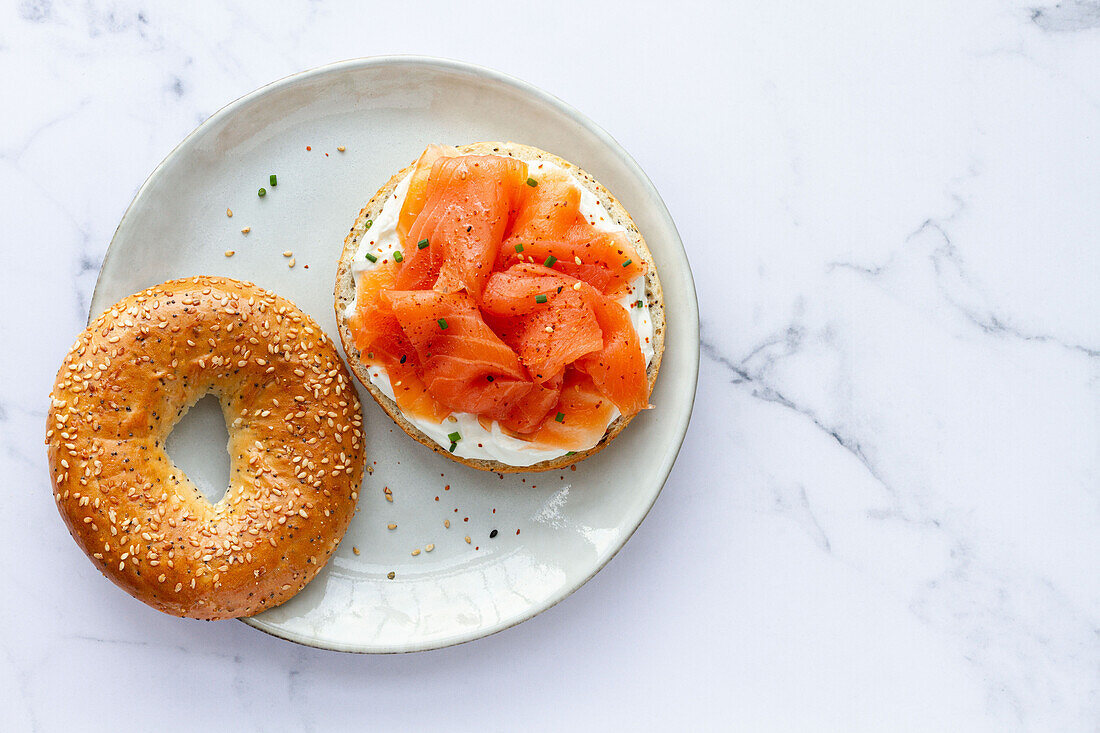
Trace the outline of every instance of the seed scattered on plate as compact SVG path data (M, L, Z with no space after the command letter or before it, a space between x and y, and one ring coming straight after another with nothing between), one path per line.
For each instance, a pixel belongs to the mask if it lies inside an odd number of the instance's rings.
M286 257L291 257L293 256L293 252L289 250L283 252L283 256Z
M414 549L411 553L412 556L418 556L421 552L422 551L418 548L419 549Z
M583 264L581 259L579 256L575 256L574 259L576 265L581 265Z
M292 257L288 262L288 266L289 268L293 268L295 266L296 262L295 258Z
M231 209L227 207L226 212L227 217L231 218L233 215L233 213Z
M434 544L428 544L425 548L425 552L430 552L434 550Z
M251 230L250 226L247 226L241 229L241 233L247 235Z
M387 575L387 579L393 580L395 577L395 573L394 571L390 571Z
M392 530L396 529L398 524L394 523L390 523L387 525L387 529Z
M445 528L450 528L450 523L449 519L447 520L445 520L444 523Z
M489 536L490 538L494 538L498 535L498 530L495 529L490 532Z
M465 541L467 544L471 544L471 537L469 536L465 536Z
M346 149L345 146L338 146L337 148L338 152L345 152Z
M357 556L360 555L360 551L357 546L353 546L352 551L353 549L353 553Z
M235 254L235 250L226 250L224 254L226 258L227 257L231 257Z

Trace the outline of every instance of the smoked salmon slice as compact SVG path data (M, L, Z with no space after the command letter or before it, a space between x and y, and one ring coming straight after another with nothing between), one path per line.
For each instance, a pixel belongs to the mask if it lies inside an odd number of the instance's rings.
M435 161L442 157L454 157L458 155L458 151L454 147L430 144L417 160L410 178L410 182L399 215L397 226L399 241L404 249L408 247L408 233L424 205L427 195L427 185Z
M503 269L522 261L541 263L552 257L556 262L554 268L587 282L605 294L619 296L627 291L631 282L646 272L645 266L623 233L599 231L580 211L581 192L563 171L550 170L538 173L537 185L530 190L507 239L499 250L498 269Z
M380 296L384 289L392 288L396 275L394 265L388 265L360 273L357 284L356 309L347 320L354 344L370 363L380 365L385 368L398 405L404 413L441 423L451 412L430 395L417 373L417 353L387 304Z
M382 294L417 354L421 377L432 396L442 404L454 411L478 414L498 419L508 416L510 409L534 388L517 356L485 323L472 299L465 293L442 293L431 290L392 290Z
M516 215L526 195L527 166L524 162L500 156L443 156L434 161L427 184L424 205L409 231L404 249L404 260L398 273L396 288L404 290L434 288L443 292L455 292L464 289L477 300L490 275L507 227Z
M540 265L523 264L492 276L484 294L482 308L497 317L493 319L503 340L514 348L525 365L536 374L553 377L566 365L574 362L591 376L594 383L625 415L632 415L648 405L646 366L639 339L627 312L623 307L588 284Z
M572 367L565 372L559 400L550 419L546 420L531 439L534 444L546 448L566 448L574 450L585 450L595 445L602 437L613 414L614 406L595 386L589 376Z
M544 267L533 265L518 265L503 273L496 273L490 279L483 294L482 309L491 316L492 325L504 342L511 346L535 379L542 381L559 376L566 366L581 357L603 349L603 337L595 312L585 295L573 287L576 280L564 277Z

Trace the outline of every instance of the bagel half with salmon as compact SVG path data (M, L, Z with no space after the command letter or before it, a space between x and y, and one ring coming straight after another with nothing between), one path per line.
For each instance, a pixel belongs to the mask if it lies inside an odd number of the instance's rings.
M664 300L656 266L642 234L622 204L589 173L550 152L512 142L482 142L457 147L430 145L416 161L391 176L362 209L344 241L335 284L335 309L339 335L352 372L399 427L423 445L469 467L502 473L561 469L601 451L643 410L648 408L665 346Z

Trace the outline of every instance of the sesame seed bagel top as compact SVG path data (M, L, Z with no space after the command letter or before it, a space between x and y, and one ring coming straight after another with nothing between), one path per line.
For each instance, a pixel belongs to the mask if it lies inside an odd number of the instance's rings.
M297 306L250 283L215 276L170 281L124 299L96 318L77 340L60 368L51 397L46 440L56 503L75 540L107 577L138 599L168 614L208 619L249 616L287 601L315 576L340 541L353 514L364 467L362 421L358 396L330 338ZM229 433L230 483L223 500L211 505L165 452L165 441L178 419L200 398L211 391L219 397Z

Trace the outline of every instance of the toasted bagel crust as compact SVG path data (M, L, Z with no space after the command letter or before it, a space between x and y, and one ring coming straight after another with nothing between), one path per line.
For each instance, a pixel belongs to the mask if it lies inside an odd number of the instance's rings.
M361 239L367 231L367 221L377 218L397 186L411 171L411 165L394 174L361 210L345 241L337 272L334 294L338 331L348 362L357 378L398 426L418 442L455 461L477 469L501 473L532 472L560 469L575 463L602 450L623 430L633 417L620 417L611 423L602 439L591 449L526 466L514 466L493 460L463 458L450 453L405 418L397 404L371 383L367 366L354 344L347 321L347 307L355 298L355 285L352 269L353 260ZM616 198L589 174L577 166L557 156L537 148L512 142L482 142L457 147L460 153L470 155L500 155L526 160L546 160L570 172L601 202L616 223L622 226L639 256L647 264L646 297L654 327L653 347L654 355L646 371L650 392L655 382L664 349L664 327L663 294L652 255L633 220Z
M170 281L123 299L91 322L64 359L51 395L46 441L56 504L74 539L106 577L138 599L168 614L206 619L248 616L287 601L315 576L340 541L353 514L365 464L359 398L333 343L312 319L290 302L249 283L214 276ZM210 391L219 397L229 433L230 483L224 498L213 506L164 451L165 441L179 417Z

